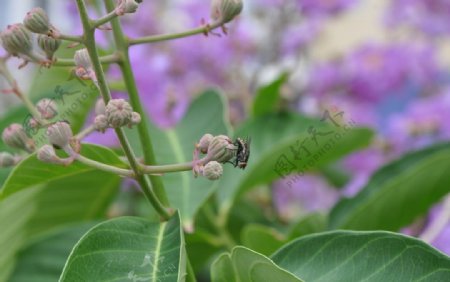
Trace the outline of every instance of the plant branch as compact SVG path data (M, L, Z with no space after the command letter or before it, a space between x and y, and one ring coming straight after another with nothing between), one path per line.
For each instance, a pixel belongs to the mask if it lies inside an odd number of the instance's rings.
M52 66L59 66L63 67L68 66L75 66L75 62L74 59L64 58L56 58L56 59L52 64ZM100 62L103 64L108 64L119 63L120 59L120 57L116 54L109 54L111 55L107 55L100 57Z
M118 17L117 12L116 14L115 10L113 10L104 16L94 21L92 25L96 28L97 28L117 17Z
M74 42L80 43L84 43L83 37L79 36L68 35L59 33L56 34L52 36L52 37L56 39L59 39Z
M121 52L122 58L121 62L119 64L124 80L133 110L139 113L143 117L141 122L137 126L140 142L146 164L152 165L156 164L156 158L153 149L153 147L148 128L146 115L141 103L136 85L135 79L133 74L129 57L129 46L124 34L118 18L114 18L111 22L116 46L119 52ZM155 193L163 204L168 205L169 203L162 180L158 177L154 176L150 176L150 180ZM114 12L114 3L110 0L105 0L105 5L108 12Z
M98 81L98 87L106 105L111 99L111 95L107 85L105 76L99 57L96 46L94 34L95 30L91 23L92 22L89 18L85 4L83 0L76 0L81 19L83 26L85 42L85 45L87 49ZM138 162L122 128L117 128L115 130L122 147L127 157L131 167L136 175L137 180L141 186L144 193L160 216L165 220L167 220L171 217L169 213L156 196L150 186L145 176L141 174Z
M135 176L134 172L132 170L124 169L109 165L92 160L83 156L79 154L75 154L74 158L82 163L86 164L87 165L98 169L104 171L109 172L126 177L131 177L131 178Z
M210 31L215 29L223 25L223 23L221 22L215 22L215 23L204 25L204 26L177 33L167 34L148 36L134 39L130 39L128 40L130 45L134 45L158 42L176 39L182 38L194 35L201 34L208 34Z
M92 124L87 127L74 136L76 139L81 140L88 136L89 135L93 132L95 131L95 126L96 125Z

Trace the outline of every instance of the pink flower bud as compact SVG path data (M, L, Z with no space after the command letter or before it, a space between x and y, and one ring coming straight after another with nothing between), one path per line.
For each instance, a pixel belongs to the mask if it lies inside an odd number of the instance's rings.
M14 123L16 124L12 124L3 131L2 135L2 139L5 144L11 147L20 149L25 150L29 152L33 152L35 149L35 144L33 140L27 136L27 135L23 128L20 124Z
M135 112L133 112L132 115L131 119L130 126L133 125L139 124L141 121L141 117L139 113Z
M63 148L69 145L70 141L73 136L73 134L69 124L66 122L56 122L48 127L47 130L47 135L49 142L53 145L55 145L61 148Z
M16 164L14 156L7 152L0 152L0 167L4 168L6 167L10 167Z
M29 30L35 33L43 34L47 34L50 32L51 26L50 22L46 13L42 8L38 7L36 7L27 13L23 21L25 27Z
M55 101L51 99L45 98L41 100L36 104L36 107L38 111L41 115L41 117L45 119L49 119L53 118L58 114L57 109L57 105Z
M204 134L197 145L198 150L199 149L201 153L205 154L208 152L208 148L211 142L214 137L213 135L209 134Z
M116 14L120 16L121 16L127 13L135 13L137 9L139 6L138 2L134 0L120 0L115 10Z
M109 126L108 121L105 115L101 114L99 115L97 115L94 120L94 126L96 130L103 133Z
M216 161L221 163L225 163L231 160L235 156L236 152L236 148L232 140L228 136L222 135L218 135L213 138L210 143L208 147L207 157L209 161Z
M110 100L106 107L105 113L108 121L109 125L115 128L121 127L127 125L131 124L132 115L133 111L131 107L128 102L123 99L114 99Z
M68 165L72 163L74 159L72 157L66 158L64 159L57 156L55 151L53 147L49 145L45 145L40 148L39 148L37 152L37 159L43 162L55 164Z
M95 114L98 115L105 114L106 107L103 99L98 99L100 100L97 100L95 107Z
M211 9L211 18L216 21L224 24L230 22L235 17L240 14L243 8L243 4L242 0L212 0Z
M8 25L6 29L0 33L0 37L2 45L7 52L11 54L16 56L20 54L29 54L32 50L33 46L31 33L21 24L19 22L18 24Z
M222 176L223 172L223 168L221 164L219 162L215 161L211 161L206 164L203 169L203 176L210 180L217 180Z
M47 59L52 60L56 51L57 51L61 44L61 40L50 37L49 36L40 34L39 36L38 34L38 44L41 49L45 52Z

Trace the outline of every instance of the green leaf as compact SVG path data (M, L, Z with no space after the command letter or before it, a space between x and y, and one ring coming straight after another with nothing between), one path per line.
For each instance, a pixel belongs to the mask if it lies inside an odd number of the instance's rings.
M288 73L283 73L280 77L271 83L259 89L258 90L253 103L253 116L261 116L266 114L273 113L278 111L280 106L280 92L282 87L288 79L289 77Z
M67 167L42 162L37 159L36 154L32 154L16 166L6 181L0 195L0 199L7 197L16 192L41 184L47 183L53 180L61 179L65 177L81 174L85 172L98 171L97 169L83 164L77 161ZM84 156L100 162L119 167L124 167L126 166L118 157L114 152L107 148L90 144L83 144L82 147L81 154Z
M249 163L245 171L237 170L231 166L225 166L223 176L220 183L221 187L218 191L218 197L221 207L221 212L228 211L235 199L255 186L266 184L283 176L300 171L306 171L319 168L334 161L351 152L368 145L373 134L369 129L359 128L344 130L342 126L338 128L331 124L314 119L303 117L293 113L284 113L275 115L267 115L250 120L237 131L236 136L251 136L252 140L250 158ZM314 129L319 133L328 135L317 137L318 145L313 141L309 132L310 128ZM289 173L281 173L278 169L280 161L288 162ZM299 149L299 143L303 142L309 154L303 149ZM300 152L300 159L293 154L292 148Z
M159 223L136 217L121 217L104 222L96 226L86 233L74 247L65 265L60 281L125 281L129 280L136 281L184 281L186 265L183 234L178 213L167 222Z
M256 224L249 224L242 229L241 239L242 243L247 247L255 251L264 255L270 255L279 248L285 243L287 238L282 234L277 231L276 229L262 225Z
M69 255L72 248L85 232L93 226L93 223L84 223L73 226L65 227L39 239L29 245L19 253L17 264L13 273L8 281L12 282L27 281L41 282L53 281L57 281L63 269L65 261Z
M387 165L376 172L365 187L354 198L341 200L333 209L330 216L330 228L365 230L385 230L396 231L410 223L419 216L427 212L432 205L437 202L444 196L450 192L450 173L450 143L444 143L415 152L409 154Z
M299 282L300 280L290 273L274 264L270 259L263 255L244 247L238 246L232 250L231 254L223 254L211 265L211 278L212 282L239 281L243 282L262 281L268 281ZM267 275L269 279L265 279L263 275Z
M291 227L288 234L288 238L291 240L296 238L314 233L317 233L325 231L327 227L327 216L319 213L312 213L303 217L296 223Z
M192 155L195 145L205 133L209 133L215 135L223 134L228 135L230 130L227 121L227 108L224 98L216 92L212 91L207 91L194 100L185 116L179 124L174 128L167 130L162 130L151 124L149 128L156 156L156 160L158 164L168 164L189 162L192 161ZM192 229L193 225L193 219L198 209L215 190L218 183L202 177L194 178L191 171L185 172L169 173L162 176L163 181L168 195L171 206L179 209L183 224L188 229ZM138 143L138 139L135 135L129 139L137 151L141 151ZM129 136L133 136L134 132L129 132Z
M276 264L307 281L448 281L450 277L450 258L417 239L402 235L388 232L369 232L336 231L328 233L316 234L303 237L284 246L271 257Z
M0 200L0 226L4 229L0 234L0 281L5 281L14 266L16 256L19 250L31 240L60 226L72 223L104 218L106 210L116 193L120 179L119 177L104 172L90 171L52 181L45 185L39 185L18 191L5 198Z

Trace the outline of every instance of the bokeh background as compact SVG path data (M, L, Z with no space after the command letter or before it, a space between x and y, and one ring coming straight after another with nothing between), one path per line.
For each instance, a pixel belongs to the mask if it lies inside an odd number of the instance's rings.
M208 88L220 88L229 100L231 123L237 125L248 116L251 103L257 89L288 72L289 78L282 90L283 107L309 115L320 117L326 109L339 109L358 125L372 128L376 133L376 138L368 148L347 157L337 164L346 176L345 184L337 188L318 173L310 173L293 182L289 177L273 184L272 195L280 217L285 221L292 221L303 212L327 210L331 208L339 198L356 194L376 169L406 152L450 138L450 0L244 0L245 9L242 15L228 26L228 35L199 36L168 42L133 47L131 54L140 94L152 120L161 127L171 127L180 120L194 97ZM209 19L209 2L202 0L144 0L137 13L122 18L127 33L130 37L178 31L198 26L202 19ZM31 7L40 6L47 10L53 23L65 33L80 33L80 26L73 1L49 0L31 1L2 1L0 12L0 24L3 30L7 23L19 22ZM450 255L450 199L435 207L411 226L405 226L404 232L418 237L441 224L440 231L431 238L432 244ZM112 133L106 136L92 135L90 141L110 145L117 144ZM0 112L18 102L13 96L1 95ZM14 73L25 89L33 69ZM106 51L109 47L110 39L107 31L98 33L98 40ZM109 74L111 81L120 81L117 70L111 67ZM114 96L122 96L120 83L116 84ZM103 12L92 6L92 15Z

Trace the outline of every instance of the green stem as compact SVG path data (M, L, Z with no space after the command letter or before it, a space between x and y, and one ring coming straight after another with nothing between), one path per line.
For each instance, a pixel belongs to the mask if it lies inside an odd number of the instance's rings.
M88 136L90 134L95 131L95 126L96 125L92 124L90 125L81 131L76 135L75 136L76 139L81 140Z
M81 43L83 43L83 38L80 36L75 36L63 34L59 34L52 36L56 39L59 39L69 41Z
M38 121L39 124L43 125L47 124L45 120L41 119L40 115L35 106L28 97L28 96L23 93L18 86L16 81L9 70L6 64L6 59L2 58L0 60L0 75L4 75L3 76L12 89L13 93L20 99L36 121Z
M213 211L209 204L206 204L203 209L204 213L204 214L210 223L216 230L218 236L224 246L230 251L234 248L237 244L229 233L225 226L221 225L218 220L218 218Z
M131 178L135 176L134 172L131 170L124 169L109 165L95 161L78 154L75 154L75 159L87 165L98 169L104 171L109 172L120 175L126 177L131 177Z
M137 126L140 141L143 152L145 163L153 166L156 162L156 158L153 149L152 143L148 129L148 124L145 113L141 103L136 85L135 79L133 74L129 57L129 46L124 34L118 18L114 18L111 22L116 46L118 51L121 52L122 58L121 62L119 64L125 83L133 110L139 113L143 117L141 122ZM160 201L167 206L169 203L161 178L154 176L150 176L150 180L153 188ZM114 3L110 0L105 0L105 5L108 12L112 12L114 9Z
M144 44L149 43L164 41L182 38L194 35L201 34L206 34L215 29L223 25L222 22L215 22L215 23L196 28L182 32L169 34L156 35L143 37L134 39L130 39L128 40L130 45Z
M95 29L92 25L92 21L89 19L86 7L83 0L76 0L80 15L81 20L83 25L85 45L87 49L95 72L97 77L99 90L106 105L111 99L111 95L107 85L105 76L99 57L96 46L94 32L95 34ZM147 178L142 175L139 168L139 164L129 143L122 128L117 128L115 130L121 145L129 161L131 167L136 175L137 180L141 186L144 193L160 216L165 220L169 220L170 215L158 199L148 183Z
M106 15L100 18L93 22L93 26L96 28L97 28L106 23L111 21L113 19L119 16L117 14L115 11L116 10L113 10Z
M52 66L59 66L63 67L68 66L75 66L75 62L74 59L62 58L56 58L56 61L52 63ZM107 55L100 57L100 62L103 64L108 64L117 63L120 61L120 57L116 54L110 54L112 55Z

